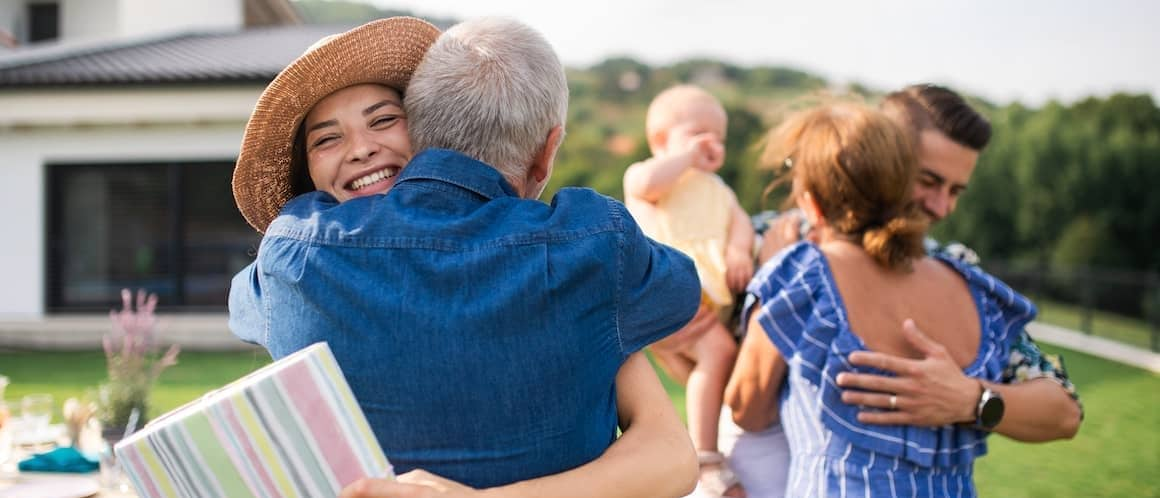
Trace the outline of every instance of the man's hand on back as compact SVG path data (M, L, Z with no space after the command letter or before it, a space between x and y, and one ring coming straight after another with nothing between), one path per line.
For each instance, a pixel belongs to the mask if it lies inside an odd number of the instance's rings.
M903 323L903 336L925 356L921 359L915 360L877 352L859 351L850 354L849 359L852 364L893 372L897 377L845 372L838 375L836 382L843 388L842 399L844 403L884 409L888 411L862 410L857 417L863 423L883 425L908 425L931 427L973 421L975 417L975 410L982 388L980 382L965 375L944 347L923 334L910 319ZM891 408L891 396L896 400Z

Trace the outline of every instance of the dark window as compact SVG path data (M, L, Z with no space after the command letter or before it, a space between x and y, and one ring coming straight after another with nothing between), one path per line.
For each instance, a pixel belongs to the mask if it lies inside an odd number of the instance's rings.
M29 32L28 41L31 42L54 40L59 37L60 25L60 9L58 3L33 3L28 5Z
M143 288L159 294L161 308L191 310L224 310L231 277L252 260L260 236L245 223L234 204L230 188L233 163L177 163L169 164L125 164L49 165L47 301L49 311L83 311L106 310L118 303L121 288Z

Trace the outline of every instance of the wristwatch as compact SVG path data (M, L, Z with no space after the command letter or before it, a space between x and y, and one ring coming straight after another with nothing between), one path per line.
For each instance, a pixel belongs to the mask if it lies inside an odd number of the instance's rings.
M976 418L973 426L977 429L989 431L995 428L1000 422L1003 416L1005 407L1003 399L999 393L990 389L981 383L982 389L976 410Z

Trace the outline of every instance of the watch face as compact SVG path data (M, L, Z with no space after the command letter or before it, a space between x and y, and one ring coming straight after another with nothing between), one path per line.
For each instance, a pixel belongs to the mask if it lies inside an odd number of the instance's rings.
M991 396L986 398L982 403L979 413L979 418L978 423L983 427L989 429L995 427L1001 421L1004 411L1004 403L1001 397L991 392Z

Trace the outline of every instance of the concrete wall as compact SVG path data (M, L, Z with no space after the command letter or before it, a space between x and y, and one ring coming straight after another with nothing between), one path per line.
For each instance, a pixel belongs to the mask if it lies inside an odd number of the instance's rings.
M262 88L248 86L233 88L169 88L130 90L72 91L28 91L0 93L0 200L0 212L5 214L3 241L0 247L0 303L0 321L39 321L44 318L46 205L46 164L59 162L162 161L234 160L237 154L245 122Z
M61 0L61 41L79 41L95 39L107 39L121 35L121 21L119 17L119 0Z
M26 35L25 7L23 1L13 0L0 0L0 31L5 31L18 39L23 39Z
M120 0L120 35L129 37L164 33L197 30L223 30L240 29L243 25L243 0Z
M125 38L137 38L164 34L194 31L240 29L244 22L243 0L57 0L60 5L60 41L66 43ZM0 29L8 32L24 44L27 38L27 4L51 0L0 0Z

